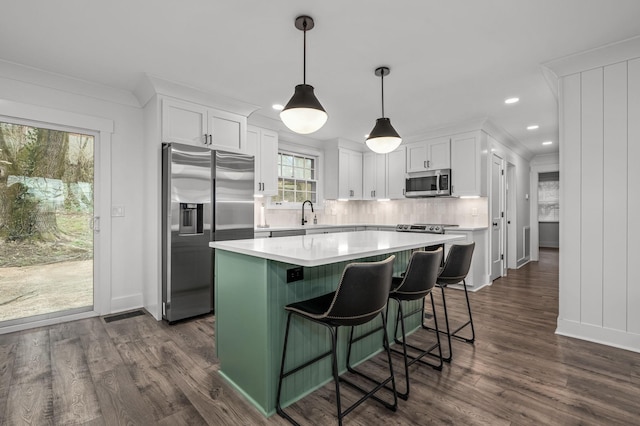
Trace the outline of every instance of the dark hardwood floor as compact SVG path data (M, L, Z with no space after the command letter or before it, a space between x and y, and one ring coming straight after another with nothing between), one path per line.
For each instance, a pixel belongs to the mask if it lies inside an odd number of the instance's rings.
M397 412L393 413L372 402L366 402L346 417L345 425L393 424L518 425L587 425L640 424L640 354L583 341L555 335L558 299L558 251L541 249L541 262L531 263L470 296L477 332L476 345L454 342L454 359L440 372L415 364L411 369L411 395L409 401L401 401ZM82 424L97 425L135 424L146 425L211 425L288 424L277 416L267 419L239 396L219 375L213 347L214 318L210 316L170 326L144 315L107 323L100 317L0 336L0 425ZM333 385L327 385L288 409L305 424L335 424ZM463 317L464 292L449 289L448 299L454 323ZM433 340L433 334L420 331L411 338L425 344ZM370 370L384 367L378 357L368 363ZM356 396L345 387L346 404ZM400 359L396 358L396 371L400 371Z

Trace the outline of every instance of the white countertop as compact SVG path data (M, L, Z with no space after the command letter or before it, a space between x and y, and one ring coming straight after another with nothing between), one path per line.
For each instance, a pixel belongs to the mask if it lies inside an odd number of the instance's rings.
M310 267L357 259L439 244L463 240L464 236L458 235L411 233L379 231L357 231L337 233L308 235L284 237L210 242L210 247L217 249L303 266Z

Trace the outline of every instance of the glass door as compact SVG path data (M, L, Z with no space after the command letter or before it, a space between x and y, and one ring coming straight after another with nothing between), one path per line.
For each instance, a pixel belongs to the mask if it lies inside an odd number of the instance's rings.
M94 135L8 122L0 122L0 327L93 310L94 300Z

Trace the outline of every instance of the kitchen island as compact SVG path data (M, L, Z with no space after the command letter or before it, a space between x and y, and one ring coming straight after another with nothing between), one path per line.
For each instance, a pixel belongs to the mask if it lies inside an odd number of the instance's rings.
M285 305L335 291L346 264L356 261L379 261L395 253L394 275L398 275L405 270L412 251L423 247L463 240L461 235L422 234L376 231L360 231L339 233L229 241L211 242L210 246L215 249L215 273L216 353L220 363L220 374L264 414L270 417L275 411L275 402L286 320ZM287 362L298 364L326 351L329 345L326 329L311 322L293 318ZM286 381L282 391L283 406L288 405L332 379L330 359L326 359L294 375ZM381 333L354 344L352 356L356 363L369 357L381 350ZM339 369L345 369L346 347L346 334L344 330L339 336ZM376 322L356 328L356 334L365 333L376 326ZM416 315L409 328L417 328L421 319ZM390 319L395 311L393 304L390 311ZM389 332L394 321L389 321Z

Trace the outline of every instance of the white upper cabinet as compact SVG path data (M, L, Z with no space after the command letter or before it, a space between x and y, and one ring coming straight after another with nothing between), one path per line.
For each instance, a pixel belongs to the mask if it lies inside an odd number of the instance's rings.
M363 154L363 200L373 200L387 198L387 193L386 189L387 183L387 166L386 168L387 155L383 154L378 154L371 152Z
M452 195L457 197L464 196L487 196L487 167L486 163L487 151L487 137L485 133L481 131L476 131L455 135L451 137L451 171Z
M392 152L387 154L387 191L386 198L393 199L403 199L405 190L406 166L406 146L402 146Z
M255 156L255 186L254 190L256 194L269 196L277 194L277 183L278 175L277 171L278 139L278 134L274 131L253 126L247 126L247 146L246 153Z
M406 172L417 172L441 169L447 169L451 167L450 152L450 141L449 137L442 137L414 143L406 145Z
M325 157L325 198L330 199L337 199L358 200L362 200L363 153L339 147L327 149Z
M238 152L246 152L246 117L236 114L212 108L198 104L169 98L164 98L162 102L162 142L175 142L208 147L212 149L219 149Z

